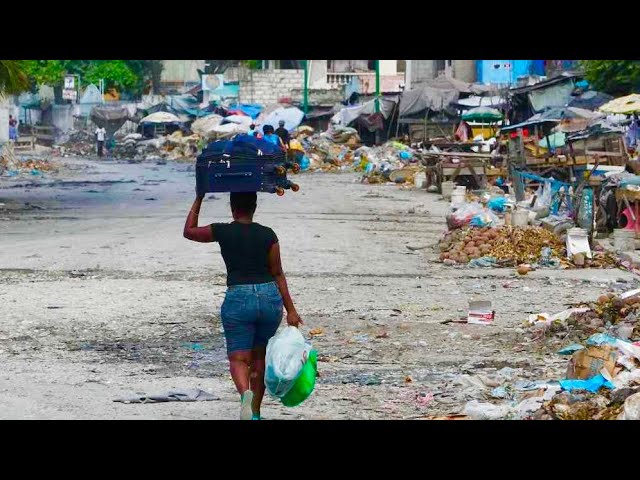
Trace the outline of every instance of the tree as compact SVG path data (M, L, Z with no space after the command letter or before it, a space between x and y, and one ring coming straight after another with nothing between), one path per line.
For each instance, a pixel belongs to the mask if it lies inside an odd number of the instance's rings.
M20 61L12 60L0 60L0 94L18 94L29 89L29 82L28 77L24 70L23 66Z
M138 73L126 62L146 62L144 61L109 60L26 60L21 62L25 72L31 81L33 88L43 84L53 86L57 101L61 95L62 85L65 74L78 74L83 85L96 84L103 78L107 88L115 87L121 90L125 89L134 91L142 89L145 64L140 64Z
M28 76L34 88L40 85L46 85L55 86L62 83L66 69L65 61L61 60L24 60L22 64L25 72Z
M91 83L96 84L101 80L105 80L105 88L115 88L119 90L128 90L135 89L140 79L125 62L124 60L95 60L90 64L84 73L82 80L86 83Z
M638 93L640 90L640 61L636 60L582 60L580 63L584 70L586 79L592 84L595 89L617 96L626 95L632 93Z
M162 60L125 60L126 63L137 76L139 81L137 86L135 89L137 93L141 93L150 82L154 93L160 90L161 74L164 67Z

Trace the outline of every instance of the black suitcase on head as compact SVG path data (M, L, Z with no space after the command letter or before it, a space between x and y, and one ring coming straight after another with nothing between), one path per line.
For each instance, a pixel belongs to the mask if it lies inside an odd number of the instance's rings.
M296 173L299 169L298 165L287 163L286 154L277 146L269 142L247 135L240 135L229 141L218 141L210 143L197 158L196 165L196 186L199 196L211 192L265 192L283 195L286 188L298 191L298 186L287 179L287 169L291 168Z

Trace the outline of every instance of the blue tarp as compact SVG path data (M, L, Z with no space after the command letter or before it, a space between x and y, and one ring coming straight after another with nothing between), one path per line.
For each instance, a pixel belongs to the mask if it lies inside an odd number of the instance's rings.
M239 110L254 119L256 119L262 111L263 107L257 104L238 104L234 103L229 106L227 110Z

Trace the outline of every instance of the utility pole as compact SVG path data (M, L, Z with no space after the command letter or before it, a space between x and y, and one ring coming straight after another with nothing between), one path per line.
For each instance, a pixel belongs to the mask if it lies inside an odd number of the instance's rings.
M380 60L375 60L375 79L376 83L375 104L375 112L378 113L380 112L380 99L379 101L380 93Z
M304 60L304 75L303 98L303 112L306 114L308 111L308 64L309 60Z

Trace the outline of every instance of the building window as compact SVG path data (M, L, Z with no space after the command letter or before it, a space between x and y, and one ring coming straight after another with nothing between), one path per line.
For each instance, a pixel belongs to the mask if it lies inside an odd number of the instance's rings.
M400 73L405 73L406 71L406 60L398 60L397 63L397 72Z
M367 60L367 66L368 70L375 70L376 68L376 60Z

